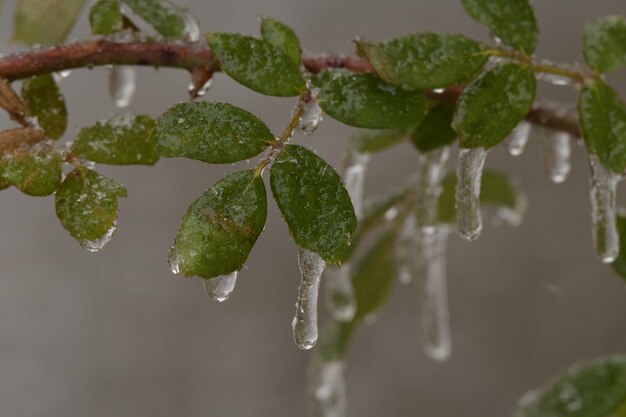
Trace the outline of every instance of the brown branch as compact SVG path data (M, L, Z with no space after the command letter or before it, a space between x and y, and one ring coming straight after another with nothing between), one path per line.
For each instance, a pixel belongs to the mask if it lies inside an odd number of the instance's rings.
M36 75L76 68L109 65L129 65L178 68L198 73L198 68L208 74L219 70L219 63L208 48L184 44L169 44L142 42L128 42L122 43L100 40L59 46L48 49L32 51L0 58L0 77L11 81ZM361 58L331 55L311 55L303 57L303 66L312 73L317 73L327 68L345 68L355 72L372 72L372 68L368 61ZM575 117L562 114L557 110L543 106L535 106L527 116L527 120L535 124L552 129L565 131L580 138L578 123ZM455 102L462 91L461 87L449 87L441 93L427 92L430 99L443 102Z

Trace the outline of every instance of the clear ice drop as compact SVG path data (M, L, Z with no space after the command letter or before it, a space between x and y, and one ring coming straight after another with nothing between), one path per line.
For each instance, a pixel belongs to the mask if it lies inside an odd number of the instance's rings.
M487 152L485 148L460 148L459 163L457 169L457 181L455 195L456 214L458 231L461 236L468 240L474 240L480 235L482 228L482 221L480 209L480 191L482 174Z
M115 106L119 108L124 108L129 106L135 91L135 69L129 66L116 66L111 69L109 81L109 91Z
M545 171L552 182L557 183L563 183L567 178L571 169L571 151L572 137L567 132L555 131L543 134L542 135L544 160Z
M310 372L309 392L315 417L346 417L347 393L344 373L345 369L345 363L340 360L324 361L320 359L313 360L312 368Z
M521 121L510 134L507 139L505 143L509 154L513 156L518 156L522 154L526 146L529 139L532 128L532 126L529 122Z
M350 276L350 266L347 262L340 267L328 268L325 272L324 280L327 290L327 303L329 310L336 321L345 322L352 320L356 312L356 303L352 284Z
M352 151L348 155L344 171L344 175L345 187L352 201L354 209L357 219L361 218L363 211L363 197L364 181L368 162L370 158L368 154L358 153L360 152Z
M303 248L298 248L298 260L302 278L298 291L298 296L296 306L296 313L292 322L293 336L297 346L304 350L310 349L316 344L318 336L317 315L317 308L320 279L325 267L325 261L316 253Z
M322 120L322 110L317 101L317 96L319 89L315 87L310 89L311 92L310 97L305 100L303 98L301 104L303 108L303 112L300 118L298 126L298 132L308 135L313 134L318 127Z
M209 279L201 279L206 292L211 298L219 302L222 302L228 300L234 289L236 282L238 271L235 271L231 273Z
M617 186L622 177L620 174L613 173L604 167L595 155L589 154L589 160L591 171L591 188L590 193L591 201L592 229L593 239L596 255L603 263L611 263L616 259L619 253L619 237L616 224L617 217L616 206L616 192Z
M112 238L117 226L116 221L112 227L108 229L106 233L101 237L99 239L91 240L84 239L79 241L79 244L85 249L90 252L97 252L101 250Z
M442 189L441 184L450 152L448 147L442 147L435 150L419 155L419 176L416 194L416 221L419 228L427 232L432 231L437 222L438 208L438 199Z

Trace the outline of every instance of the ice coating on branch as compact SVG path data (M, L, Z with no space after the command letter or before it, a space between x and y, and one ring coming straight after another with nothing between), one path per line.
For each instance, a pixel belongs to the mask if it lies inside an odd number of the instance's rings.
M419 279L418 286L420 316L422 336L421 338L424 351L429 358L438 361L445 361L449 359L452 347L451 342L446 281L446 245L450 230L446 225L439 225L430 233L420 233L416 241L417 254L416 259Z
M345 187L351 199L357 219L360 219L363 213L363 197L364 181L368 162L370 158L368 154L365 154L354 151L350 151L348 155L343 175L345 183Z
M184 35L189 41L193 42L197 42L200 38L200 30L198 24L196 20L190 12L187 11L183 13L184 29Z
M342 360L324 361L318 359L313 362L309 378L309 393L314 417L345 417L346 413L347 393L344 373L345 369L345 364Z
M566 132L555 131L542 134L544 165L546 173L551 181L558 184L564 182L567 178L571 169L571 147L572 139L571 135Z
M319 92L319 88L313 86L310 90L310 97L302 98L300 104L303 108L303 112L300 118L299 123L297 128L299 132L308 135L313 134L322 120L322 110L317 101L317 96ZM310 87L310 82L306 85Z
M293 332L293 336L297 346L302 349L306 350L310 349L316 344L318 336L317 313L318 298L320 279L325 267L325 261L316 253L303 248L298 248L298 260L300 269L302 276L302 280L298 290L298 296L296 306L296 313L292 323Z
M447 162L449 158L450 151L448 147L442 147L435 150L419 155L419 175L416 193L416 216L417 226L427 233L432 232L437 222L438 210L438 199L442 190L441 183L443 179Z
M117 226L116 222L115 221L113 225L107 231L103 236L98 239L93 240L89 240L85 239L79 241L79 244L85 249L90 252L97 252L101 250L111 239L115 231Z
M228 300L234 289L236 282L238 271L231 272L232 273L208 279L203 279L202 282L206 292L211 298L219 302L222 302Z
M129 106L135 91L135 70L129 66L115 66L110 70L109 87L110 95L116 107L123 108Z
M345 322L353 319L356 312L356 303L350 275L350 265L345 263L339 268L330 268L326 270L324 281L327 289L327 304L333 318L337 321Z
M525 149L531 133L532 126L529 122L521 121L510 134L506 140L505 144L507 149L508 153L513 156L518 156L522 154Z
M68 69L66 70L64 70L53 73L53 77L56 83L57 82L58 83L70 76L72 71Z
M404 221L397 237L394 248L394 255L396 262L397 279L400 283L409 284L413 281L414 275L413 245L415 237L418 232L415 216L409 215Z
M196 90L196 86L192 81L189 85L188 88L188 92L191 92L190 93L195 91L195 97L202 97L206 95L210 89L212 85L212 78L209 78L201 87Z
M590 196L591 200L592 230L593 239L596 256L604 263L611 263L616 259L619 253L619 237L616 222L617 218L616 203L616 192L617 186L622 177L620 174L613 173L604 167L595 155L589 154L589 162L591 170L591 185Z
M482 228L482 221L480 209L480 191L482 174L487 152L486 148L460 148L459 163L457 169L457 181L455 195L456 214L458 231L461 236L468 240L474 240L480 235Z

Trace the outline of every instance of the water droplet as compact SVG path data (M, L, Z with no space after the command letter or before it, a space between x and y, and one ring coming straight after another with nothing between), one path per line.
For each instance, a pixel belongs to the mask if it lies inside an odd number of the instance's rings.
M370 158L368 154L364 154L354 151L350 151L347 157L344 173L345 187L352 201L354 209L357 219L361 218L363 210L363 195L364 181L368 162Z
M236 282L238 271L233 271L235 272L209 279L201 279L206 292L211 298L219 302L222 302L228 300L234 289Z
M310 349L316 344L318 336L317 317L317 308L320 279L325 267L325 261L316 253L303 248L298 248L298 259L302 280L298 290L298 296L296 306L296 313L292 323L293 332L293 336L297 346L302 349L306 350Z
M387 221L392 221L397 217L398 213L398 211L396 207L392 207L385 211L385 213L384 216Z
M482 174L487 152L485 148L464 148L460 149L459 162L457 169L457 180L455 196L456 202L457 226L460 235L468 240L474 240L480 235L482 228L482 221L480 209L480 190Z
M555 131L553 132L543 132L542 135L544 165L546 173L552 182L557 183L561 183L565 181L569 175L571 168L571 144L572 140L571 135L565 132Z
M619 253L619 237L616 224L616 192L617 186L622 177L620 174L615 174L604 167L595 155L589 154L589 162L591 170L591 188L590 192L592 213L592 231L595 250L597 257L604 263L609 263L614 261L617 257Z
M79 241L80 245L85 249L90 252L97 252L101 250L111 239L115 231L117 226L116 221L107 231L101 238L93 240L89 240L85 239Z
M450 152L448 147L441 147L441 148L419 155L419 174L416 195L416 216L417 226L427 231L433 228L437 222L438 210L438 201L442 188L441 184Z
M510 134L507 138L505 143L509 154L513 156L518 156L522 154L527 144L532 129L532 125L528 122L522 121L518 125Z
M114 66L110 73L109 82L109 92L115 106L119 108L124 108L129 106L135 91L135 69L129 66Z
M324 280L327 290L327 302L328 308L335 320L342 322L346 322L352 320L356 312L356 303L352 284L350 276L350 264L344 263L341 268L337 267L329 268L325 270Z
M309 393L315 417L346 417L347 393L344 373L345 369L345 364L342 360L326 361L315 359L312 364L309 376Z

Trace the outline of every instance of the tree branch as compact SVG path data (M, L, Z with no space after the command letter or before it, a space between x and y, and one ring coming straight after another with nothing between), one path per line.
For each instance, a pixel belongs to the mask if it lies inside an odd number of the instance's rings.
M0 59L0 77L11 81L36 75L77 68L110 65L129 65L180 68L188 70L192 74L200 69L209 74L219 70L219 63L208 48L185 44L170 44L143 42L127 42L121 43L101 40L59 46L43 50L36 50L4 57ZM571 115L567 115L554 108L537 105L529 113L526 119L532 123L551 129L564 131L580 138L577 118ZM303 57L303 66L312 73L317 73L327 68L345 68L355 72L373 72L372 67L366 59L336 55L309 55ZM454 86L447 88L441 93L427 92L430 99L441 102L456 102L463 88Z

